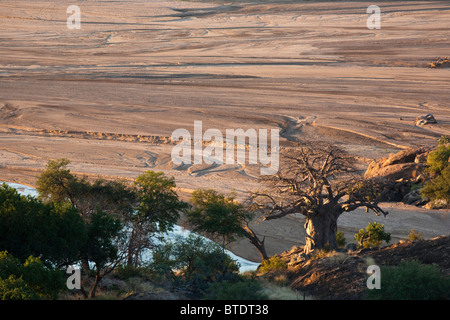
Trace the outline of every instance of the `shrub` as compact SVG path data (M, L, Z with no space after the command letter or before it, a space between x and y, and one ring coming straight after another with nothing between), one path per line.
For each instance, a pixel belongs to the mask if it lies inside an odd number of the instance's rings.
M124 264L119 266L114 270L114 275L118 278L124 280L125 280L136 277L143 277L144 275L144 268L142 267L136 267L132 265Z
M441 171L441 173L430 180L426 182L421 192L421 196L428 198L433 201L436 202L440 200L444 202L444 206L450 206L450 166L448 166Z
M20 195L17 190L4 184L0 186L0 250L5 250L23 263L30 256L40 256L42 260L45 264L59 265L70 264L70 262L78 259L78 254L80 247L86 242L85 226L82 219L74 208L68 206L51 204L45 204L34 198Z
M366 294L366 298L372 300L438 300L450 298L450 279L443 277L437 265L426 265L416 261L405 261L397 266L391 266L381 267L381 289L377 289L367 290Z
M358 242L360 247L366 248L380 246L383 241L390 242L391 238L390 234L384 231L384 225L376 222L371 222L373 223L369 223L365 230L361 228L358 233L354 237Z
M34 300L43 298L48 299L56 299L59 292L65 288L65 284L62 271L46 268L40 259L31 256L22 264L19 260L3 250L0 254L0 296L2 299L25 300Z
M154 270L162 277L170 279L179 284L189 288L194 292L200 293L208 287L209 283L230 280L238 277L237 272L239 269L235 261L228 256L219 245L211 241L192 234L186 238L179 237L177 241L167 243L156 248L152 253L153 257L149 266L150 270Z
M450 146L444 145L445 144L440 144L436 150L432 152L430 152L427 158L427 163L428 167L426 171L429 173L439 175L445 168L449 166L448 164L448 160L450 156Z
M346 240L344 236L344 234L343 232L338 230L336 234L336 242L338 247L341 248L345 246L346 244Z
M267 295L263 293L263 287L259 281L252 279L243 279L240 281L226 281L211 283L204 294L203 298L209 300L264 300L268 299Z
M18 278L14 275L10 275L9 277L4 279L0 278L0 300L39 300L40 296L31 288L26 284L22 277Z
M418 232L414 229L413 228L408 236L408 239L411 241L415 240L422 239L422 233L420 232Z
M287 265L285 261L284 261L278 256L274 256L267 259L262 261L262 262L259 268L259 271L264 274L270 272L283 270L287 269Z
M432 204L440 204L447 208L450 204L450 167L449 163L450 153L450 136L442 136L439 140L437 149L429 154L427 158L427 163L428 167L426 171L431 177L424 185L420 192L422 197L427 198L432 201Z

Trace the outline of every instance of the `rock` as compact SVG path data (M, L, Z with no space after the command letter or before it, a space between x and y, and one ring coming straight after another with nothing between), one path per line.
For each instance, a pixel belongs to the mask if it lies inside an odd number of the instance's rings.
M416 123L415 121L416 126L420 126L428 124L433 124L438 123L432 114L428 114L426 115L418 116L416 119Z
M346 250L349 251L356 251L357 249L357 245L354 243L348 243L345 247Z
M403 199L402 200L403 203L411 205L416 205L423 202L424 201L421 196L419 190L414 190L405 195Z
M383 162L382 166L387 166L395 164L404 163L414 162L417 157L418 156L422 154L427 153L432 149L428 147L418 147L416 148L410 148L399 152L390 156Z
M367 179L381 179L383 182L383 190L381 190L381 196L380 201L403 201L409 204L416 205L427 202L414 193L410 193L411 187L415 184L423 182L423 178L422 174L423 170L426 166L426 159L428 155L435 148L431 147L417 147L404 150L392 155L371 162L366 171L364 177Z
M419 154L415 157L414 162L417 163L425 164L427 161L427 159L429 152L424 152L426 153Z
M395 181L399 179L410 180L417 178L419 176L424 165L423 159L433 149L428 147L417 147L404 150L392 155L371 162L366 171L364 176L366 179L373 178L385 178L391 181Z
M369 175L366 176L366 178L378 178L382 177L388 180L397 181L395 180L403 179L408 180L413 179L419 176L421 172L423 165L416 163L402 163L398 164L390 165L388 166L379 168L379 169Z

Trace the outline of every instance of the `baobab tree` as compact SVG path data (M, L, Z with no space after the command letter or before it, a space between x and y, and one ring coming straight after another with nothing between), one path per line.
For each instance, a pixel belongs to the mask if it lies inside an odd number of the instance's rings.
M280 153L280 169L276 175L262 177L261 182L268 187L262 190L251 192L248 200L251 207L262 212L264 220L280 218L290 214L299 213L305 216L306 242L304 251L307 255L317 249L328 247L332 249L337 248L336 238L337 226L337 220L342 213L349 212L361 207L365 207L367 211L372 210L376 215L389 214L378 206L377 197L377 189L380 185L379 181L369 180L364 180L356 174L355 159L346 152L336 146L326 143L308 141L300 143L296 146L283 149Z

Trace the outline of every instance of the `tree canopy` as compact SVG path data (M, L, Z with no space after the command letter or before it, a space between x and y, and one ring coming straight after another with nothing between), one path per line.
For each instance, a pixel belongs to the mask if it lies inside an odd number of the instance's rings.
M320 249L325 247L336 248L337 219L342 213L352 211L361 207L371 210L378 215L388 213L378 206L377 197L379 184L374 180L363 180L357 173L355 166L355 159L339 147L327 143L303 141L294 147L288 147L280 152L280 169L276 175L260 178L267 188L252 192L249 198L250 205L264 214L266 220L274 219L297 213L305 216L306 241L305 252L309 253L316 249Z

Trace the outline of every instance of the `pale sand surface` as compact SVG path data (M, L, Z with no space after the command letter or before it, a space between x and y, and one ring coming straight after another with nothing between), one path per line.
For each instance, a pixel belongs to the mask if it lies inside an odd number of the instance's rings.
M0 4L0 179L34 185L36 176L49 160L64 157L71 160L70 169L76 173L133 179L146 170L162 171L174 176L183 197L196 188L214 188L222 192L236 191L240 197L259 186L255 178L258 174L257 168L238 164L215 167L200 165L176 167L169 156L174 145L164 143L175 129L184 128L192 133L194 120L202 120L204 129L262 129L283 128L282 141L303 138L331 141L340 145L361 158L361 170L369 161L410 146L433 145L441 134L450 134L450 69L427 69L427 63L440 57L450 56L450 3L446 1L387 1L378 3L382 12L382 29L370 31L366 26L368 2L344 1L293 1L284 3L155 1L45 1L3 0ZM349 239L372 219L383 221L395 239L405 238L412 228L429 237L450 232L449 212L392 204L384 204L392 212L387 218L366 214L362 210L342 216L339 222ZM255 228L261 237L265 235L269 254L277 253L305 242L302 217L286 218L257 224ZM66 28L67 6L77 4L82 12L81 31ZM232 246L234 252L250 259L259 259L258 254L245 239ZM421 127L414 126L415 117L432 112L439 124Z

